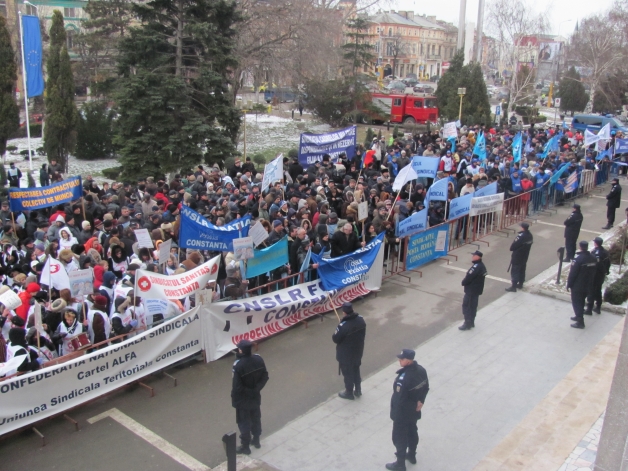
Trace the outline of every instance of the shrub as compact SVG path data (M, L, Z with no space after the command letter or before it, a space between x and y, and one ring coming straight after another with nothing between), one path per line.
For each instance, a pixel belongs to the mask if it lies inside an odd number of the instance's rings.
M257 114L262 113L267 113L268 109L267 105L261 103L258 103L254 104L251 110L253 112Z
M628 229L622 227L619 231L616 238L611 245L609 251L609 258L612 264L619 265L621 261L622 251L625 255L626 250L625 250L628 245ZM623 251L622 248L622 244L624 244Z
M628 272L625 272L620 279L619 279L606 288L603 297L604 301L614 305L619 305L628 299Z
M393 129L392 137L396 139L399 134L399 130L398 125L395 125Z
M288 157L291 159L297 157L298 157L298 149L294 148L293 148L288 151Z
M42 124L30 124L30 133L31 137L42 137ZM25 126L21 126L15 133L10 136L10 139L17 138L23 138L27 137L26 128Z
M371 147L373 139L375 136L373 129L369 127L366 132L365 140L364 142L366 147L369 148Z
M102 173L104 177L109 179L114 180L120 175L122 171L122 168L123 167L120 166L116 167L106 168L102 170Z
M252 156L252 158L253 162L259 166L262 167L266 164L266 159L264 155L260 153L257 153Z
M5 166L2 164L0 164L0 187L5 187L7 184L7 175Z
M225 159L224 164L224 170L227 170L233 166L235 162L235 157L232 156Z
M113 125L115 116L115 112L107 107L106 102L91 102L85 104L81 110L77 126L77 138L75 154L77 159L88 160L95 160L112 157L114 153L113 138Z
M10 145L6 147L6 151L12 153L16 151L17 151L17 146L11 145Z

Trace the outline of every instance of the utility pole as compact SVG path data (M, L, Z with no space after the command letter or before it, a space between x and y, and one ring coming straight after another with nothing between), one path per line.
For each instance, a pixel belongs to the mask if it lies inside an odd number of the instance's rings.
M474 60L480 64L482 59L482 46L483 26L484 8L485 0L479 0L477 25L476 32L476 42L475 49Z
M466 0L460 0L459 22L458 25L457 48L458 51L464 47L465 32L466 12Z

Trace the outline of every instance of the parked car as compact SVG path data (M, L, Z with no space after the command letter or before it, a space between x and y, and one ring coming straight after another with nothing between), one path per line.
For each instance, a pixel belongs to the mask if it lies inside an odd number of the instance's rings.
M415 78L410 78L406 77L408 78L402 79L403 83L405 83L407 87L413 87L417 85L418 84L418 80Z
M432 86L421 84L419 84L413 88L414 93L418 93L433 94L435 90Z
M405 93L406 88L406 84L405 83L401 81L394 80L384 87L388 90L392 92L403 93Z

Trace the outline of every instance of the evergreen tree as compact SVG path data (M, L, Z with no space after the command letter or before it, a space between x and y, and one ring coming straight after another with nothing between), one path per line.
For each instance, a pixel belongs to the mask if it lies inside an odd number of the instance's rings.
M345 44L341 46L344 53L342 57L351 64L352 75L356 81L361 68L369 66L375 57L372 52L374 47L367 42L368 36L369 21L364 18L357 17L348 21L346 25L349 32L344 35L349 39Z
M464 63L464 51L458 50L450 62L450 66L439 81L435 94L438 100L438 106L440 115L449 119L453 116L457 118L458 114L459 98L457 91ZM455 109L455 114L450 112Z
M117 96L118 116L114 143L119 145L124 177L129 179L154 174L161 174L195 166L203 161L209 164L221 162L236 153L235 147L241 115L233 106L229 97L227 85L231 79L230 72L236 65L233 53L235 31L233 26L239 19L235 3L224 0L154 0L144 4L133 4L133 11L141 21L140 26L129 28L129 34L121 39L118 60L119 75Z
M107 102L93 101L84 105L78 119L77 132L78 130L75 156L79 159L90 160L94 160L112 157L114 153L113 142L113 125L115 116L115 112L107 107Z
M14 97L14 89L17 78L16 72L17 68L14 52L11 45L9 33L6 26L6 21L4 17L0 15L0 156L3 156L6 150L6 145L8 138L19 128L19 110Z
M464 65L464 53L460 49L452 59L450 67L443 75L436 91L440 116L449 121L457 120L460 112L460 97L458 93L458 88L467 88L462 103L462 123L473 125L483 122L487 124L490 120L490 106L486 87L480 65L474 62Z
M589 97L585 90L584 86L581 81L581 77L573 65L564 75L559 84L559 91L557 96L561 98L560 109L563 111L572 112L579 112L584 110L589 99Z
M46 109L46 118L44 130L44 148L49 160L56 160L66 174L68 169L68 156L74 149L76 141L76 130L78 115L74 101L74 82L71 65L66 43L66 34L64 28L63 16L60 11L54 10L52 18L52 25L50 31L50 46L47 67L48 76L47 85L47 92L45 101Z
M129 0L91 0L86 3L84 10L89 18L81 23L81 33L75 37L81 59L76 65L76 78L81 84L90 87L91 95L108 98L112 95L116 80L116 64L119 40L128 32L128 28L132 18L131 14L132 4Z

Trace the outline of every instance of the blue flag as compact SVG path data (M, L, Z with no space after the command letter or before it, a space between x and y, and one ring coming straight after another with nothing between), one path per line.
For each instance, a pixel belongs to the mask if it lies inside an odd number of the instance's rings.
M242 218L234 220L223 226L215 226L198 213L186 206L182 206L180 214L180 223L179 246L183 248L202 250L225 251L233 251L233 239L248 236L251 219L251 215L247 215Z
M469 214L470 209L471 201L475 194L471 193L451 200L449 207L449 220L460 218Z
M424 177L431 178L435 178L437 173L440 161L440 158L436 157L424 156L414 156L412 160L412 166L416 173L419 178Z
M611 150L610 148L603 151L604 152L599 152L595 159L597 161L601 160L606 157L609 156Z
M42 70L42 45L39 18L36 16L30 16L22 15L23 37L23 44L26 74L26 89L27 97L35 97L43 94L44 88L44 82Z
M252 278L258 276L287 264L289 260L288 255L288 241L286 236L279 241L267 248L260 250L254 250L254 257L247 260L247 265L246 278Z
M486 159L486 143L484 133L482 133L478 135L473 151L473 154L478 156L480 160L482 160Z
M425 207L428 208L430 201L447 201L449 178L442 178L441 180L435 181L429 188L425 200Z
M533 150L530 134L529 136L528 134L527 140L525 146L525 153L528 154L534 151Z
M427 223L428 209L427 207L422 210L415 213L397 224L396 233L396 237L402 237L409 236L427 229Z
M514 159L514 163L520 162L522 155L522 149L523 145L521 132L518 132L513 140L512 147L512 152Z
M560 168L551 176L550 181L550 186L555 184L561 177L565 171L570 167L567 163Z
M312 254L312 258L318 265L318 272L323 286L326 291L330 291L343 288L360 282L368 272L375 261L379 251L383 244L385 232L382 232L366 246L346 255L330 259L323 259L322 254Z
M451 150L452 154L455 153L456 145L456 137L452 137L448 138L448 140L451 144L452 146Z
M497 194L497 182L494 182L482 188L477 189L473 194L473 197L488 196Z
M311 256L311 248L308 248L308 251L304 259L300 269L300 272L304 272L304 271L308 270L310 264Z

